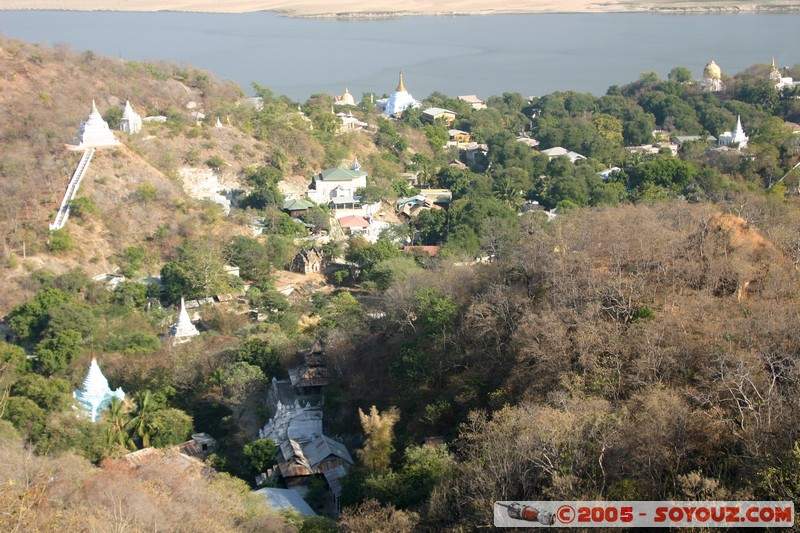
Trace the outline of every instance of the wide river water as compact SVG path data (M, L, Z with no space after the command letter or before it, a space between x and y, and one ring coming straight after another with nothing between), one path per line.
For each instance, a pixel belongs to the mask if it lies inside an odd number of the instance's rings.
M476 94L482 97L514 91L529 96L570 89L602 95L610 85L632 82L642 73L654 71L663 77L675 66L685 66L699 77L705 64L713 58L730 76L756 63L769 63L774 56L779 66L800 63L800 14L661 15L657 14L547 14L435 17L411 17L383 20L292 19L265 12L241 14L0 11L0 33L8 37L50 44L66 42L76 51L88 50L132 60L163 59L194 65L239 83L249 93L253 81L300 101L317 92L340 94L346 86L358 98L364 92L388 93L396 87L398 70L403 70L407 89L419 99L437 90L449 95Z

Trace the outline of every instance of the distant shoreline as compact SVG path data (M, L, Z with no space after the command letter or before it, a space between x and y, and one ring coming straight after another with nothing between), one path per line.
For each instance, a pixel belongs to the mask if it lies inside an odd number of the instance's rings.
M692 14L779 13L800 11L800 0L782 3L757 3L736 4L728 2L680 1L651 2L630 0L612 0L605 2L594 0L511 0L500 2L496 0L445 0L438 2L415 0L400 2L396 0L383 0L377 3L361 0L346 2L342 0L234 0L222 4L217 1L201 0L0 0L0 11L101 11L124 12L181 12L238 14L253 12L270 12L282 17L347 20L354 19L390 19L411 16L475 16L497 14L637 13Z

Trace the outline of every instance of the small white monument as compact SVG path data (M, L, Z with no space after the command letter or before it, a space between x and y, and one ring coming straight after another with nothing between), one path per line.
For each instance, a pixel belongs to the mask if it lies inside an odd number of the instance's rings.
M741 149L747 146L749 138L745 133L741 123L741 117L737 115L737 123L733 132L727 131L720 135L718 141L719 146L730 146L732 145Z
M177 322L170 327L169 332L169 336L173 338L173 343L178 344L189 341L193 337L199 335L199 331L197 329L192 323L185 306L184 298L181 298L181 305L178 317Z
M80 409L88 415L92 422L96 422L100 417L101 411L110 405L112 398L117 397L120 401L124 400L125 394L121 388L112 391L95 358L93 358L89 369L83 382L81 389L73 392L73 396L78 402Z
M126 103L124 111L120 121L120 130L131 134L135 134L141 131L142 127L142 118L139 114L135 113L131 106L129 101L126 101Z
M221 121L219 117L217 117L215 125L215 128L223 128L223 123L222 125Z
M95 147L112 146L118 146L120 143L115 137L108 124L101 116L93 100L90 114L87 120L82 122L79 128L77 137L76 148L81 149L86 149Z

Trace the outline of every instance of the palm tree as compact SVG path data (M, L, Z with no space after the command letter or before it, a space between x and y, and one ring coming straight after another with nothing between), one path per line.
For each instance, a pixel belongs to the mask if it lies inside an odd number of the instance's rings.
M151 392L149 390L137 393L136 398L137 408L135 414L124 427L131 432L131 436L128 442L133 444L136 437L141 439L142 448L150 447L150 440L157 430L154 425L153 416L154 409Z
M511 208L517 212L523 203L523 200L519 184L512 179L502 177L495 180L493 187L493 192L496 197Z
M130 447L128 432L126 428L128 414L123 401L116 397L112 397L111 402L106 413L109 424L107 431L107 441L109 445L118 444L124 447Z

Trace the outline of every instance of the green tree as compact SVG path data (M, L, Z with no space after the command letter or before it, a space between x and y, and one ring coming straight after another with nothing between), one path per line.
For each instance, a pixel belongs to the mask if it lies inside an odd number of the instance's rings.
M257 473L262 473L274 465L278 454L278 449L275 443L270 438L262 438L254 441L244 446L243 453L246 463L250 472Z
M235 348L235 354L236 360L256 366L261 369L265 377L269 379L282 376L283 370L278 353L263 339L259 337L254 336L248 338Z
M31 301L14 308L9 315L9 325L12 332L17 339L22 342L35 342L41 337L48 325L51 309L59 305L70 301L71 297L59 289L53 288L47 288L38 292Z
M271 276L273 265L267 248L255 239L244 236L236 236L226 250L231 262L240 268L240 274L243 278L254 281L257 284L262 284L269 280Z
M126 428L129 432L129 448L136 448L137 442L140 443L142 448L150 447L152 437L157 431L157 426L155 425L154 414L156 408L154 399L150 390L137 392L135 399L136 407L131 418L126 424Z
M186 441L192 433L193 427L193 421L192 417L182 410L174 408L166 408L155 411L152 416L152 423L155 430L151 440L153 446L158 447L165 447L177 445Z
M266 383L266 377L261 368L243 361L239 361L234 363L223 370L221 380L225 397L235 404L243 404L249 395L262 389Z
M321 313L320 325L323 329L328 330L337 329L346 332L354 332L358 330L362 324L361 315L361 304L348 292L342 292L329 300Z
M107 430L107 445L118 445L124 448L129 448L129 437L126 425L129 419L126 406L122 400L114 396L112 398L108 408L103 414L104 420L108 421Z
M135 309L141 309L145 308L147 304L148 286L144 284L135 282L123 281L116 286L112 294L112 301L116 304Z
M208 296L227 292L230 286L229 276L224 269L225 264L222 249L218 242L207 237L186 240L180 248L178 260L165 264L161 271L161 275L165 293L169 302L173 303L179 301L181 297L194 298Z
M39 342L36 346L35 352L38 360L38 366L40 371L48 375L64 371L71 361L81 353L82 337L80 332L67 329L56 333Z
M35 374L26 374L19 379L11 388L11 394L15 396L24 396L34 401L38 406L47 411L58 411L67 409L71 403L71 392L69 382L63 379L50 377L50 378Z
M689 83L692 79L692 75L691 70L685 67L675 67L668 73L668 79L680 83Z

